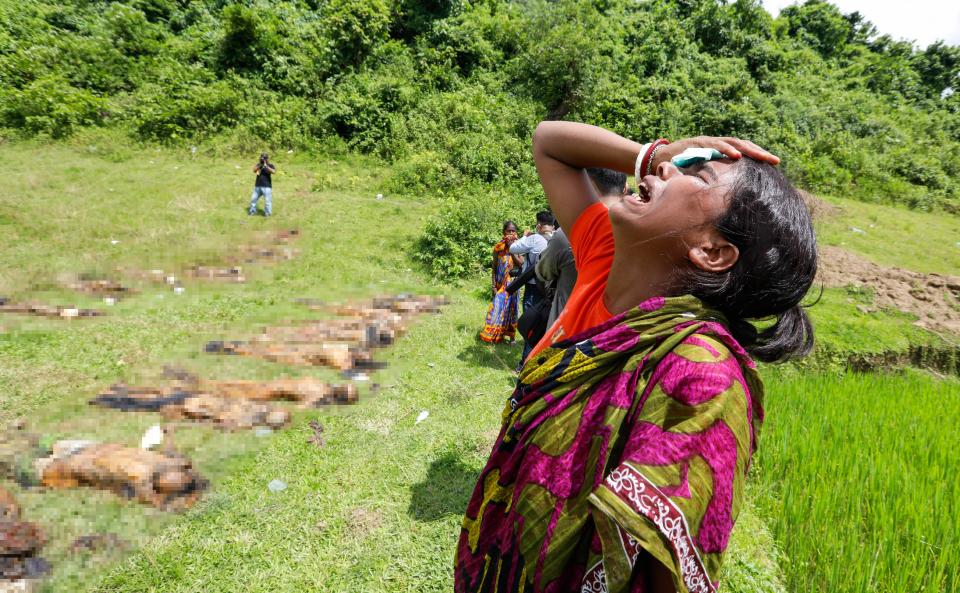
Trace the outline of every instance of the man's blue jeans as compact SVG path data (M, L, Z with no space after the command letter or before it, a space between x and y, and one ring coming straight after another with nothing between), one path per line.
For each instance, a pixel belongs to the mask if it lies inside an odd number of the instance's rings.
M248 210L249 214L255 214L257 210L257 205L259 197L263 195L265 203L265 215L270 216L272 212L272 188L268 187L255 187L253 192Z

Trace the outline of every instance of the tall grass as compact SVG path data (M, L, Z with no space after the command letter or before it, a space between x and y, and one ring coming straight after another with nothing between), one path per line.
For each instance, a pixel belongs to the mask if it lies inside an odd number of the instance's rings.
M758 501L788 561L782 563L788 588L797 591L912 593L921 591L951 592L960 589L960 431L960 384L915 373L900 375L814 375L772 378L768 383L767 422L760 440L759 475L766 493Z

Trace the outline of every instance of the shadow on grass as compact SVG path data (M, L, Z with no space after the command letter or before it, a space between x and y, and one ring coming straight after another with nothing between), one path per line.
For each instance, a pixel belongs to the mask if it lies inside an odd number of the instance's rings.
M513 370L519 361L522 351L518 343L513 345L501 344L490 344L476 338L458 354L458 359L472 366L481 366L501 370Z
M450 515L458 515L464 512L479 473L478 469L467 466L455 452L448 452L433 461L424 480L411 487L411 500L408 510L409 515L419 521L435 521Z

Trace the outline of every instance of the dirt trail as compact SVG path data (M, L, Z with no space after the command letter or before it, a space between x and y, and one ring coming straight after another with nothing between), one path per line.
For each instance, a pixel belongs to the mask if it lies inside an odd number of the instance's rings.
M856 286L869 289L874 295L872 306L861 305L857 308L864 312L872 312L882 308L894 309L916 315L918 319L915 324L926 329L938 332L946 331L960 336L960 277L935 274L925 274L894 267L890 268L876 264L841 248L832 246L820 246L820 267L818 277L828 287Z

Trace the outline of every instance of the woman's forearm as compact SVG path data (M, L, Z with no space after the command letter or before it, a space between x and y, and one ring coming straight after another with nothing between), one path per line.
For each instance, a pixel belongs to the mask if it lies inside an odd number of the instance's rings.
M629 174L633 174L635 162L642 145L622 137L605 129L586 124L561 121L544 121L539 124L533 136L533 145L534 155L554 159L574 168L601 167L616 170Z

